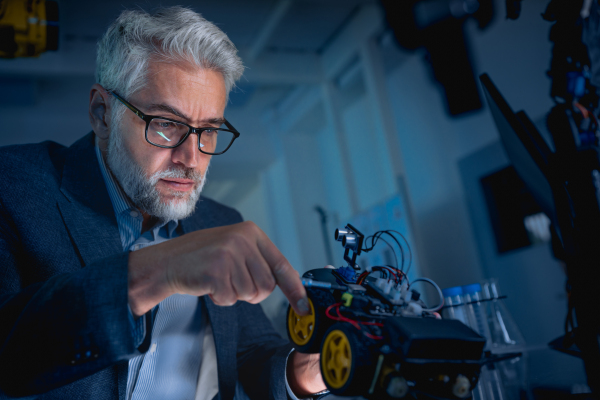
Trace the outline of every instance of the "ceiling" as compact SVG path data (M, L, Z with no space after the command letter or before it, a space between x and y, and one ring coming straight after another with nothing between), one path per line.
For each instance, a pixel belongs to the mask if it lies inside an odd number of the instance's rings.
M265 44L265 49L271 51L316 52L323 48L331 37L358 6L365 3L373 3L373 0L297 0L291 1L269 0L232 0L176 1L171 0L149 1L108 0L99 2L93 1L59 0L61 15L60 25L63 37L69 40L85 40L95 42L103 33L107 27L123 9L141 8L149 12L158 6L182 5L192 8L220 27L240 49L246 49L254 44L274 11L284 3L285 9L278 24Z

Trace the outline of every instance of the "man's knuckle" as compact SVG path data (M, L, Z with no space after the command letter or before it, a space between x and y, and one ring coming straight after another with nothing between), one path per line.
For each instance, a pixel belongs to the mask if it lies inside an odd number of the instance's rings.
M259 285L261 292L266 292L270 293L271 292L275 289L276 285L276 281L272 276L268 276L260 282Z
M269 290L267 291L272 292L275 288L277 284L276 280L271 277L270 278L266 283L266 290Z
M236 295L232 292L223 290L216 293L212 296L215 303L216 304L222 306L230 306L234 304L235 304L238 299Z
M242 293L240 296L240 300L248 301L256 297L259 293L258 289L254 288L250 288Z
M229 235L226 241L226 247L234 250L239 252L246 248L247 239L247 235L244 234L243 231L237 231Z
M233 257L233 255L228 246L223 246L216 248L213 252L213 256L216 264L220 266L227 265L231 264Z
M282 275L288 273L288 272L290 268L289 264L283 260L282 260L275 264L274 268L273 266L273 271L275 275Z

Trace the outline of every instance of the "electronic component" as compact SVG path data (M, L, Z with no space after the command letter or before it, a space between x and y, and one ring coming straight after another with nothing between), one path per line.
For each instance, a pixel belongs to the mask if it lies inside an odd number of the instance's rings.
M302 278L302 282L303 286L308 287L312 287L326 289L342 290L346 290L348 288L345 286L343 286L326 282L322 282L313 280L308 278Z
M428 278L419 278L409 282L405 269L410 268L412 257L409 245L400 233L393 231L380 231L366 238L349 223L344 229L336 230L335 238L346 248L344 258L348 265L336 269L326 268L315 269L305 273L302 280L307 291L312 313L306 316L298 316L290 306L288 310L287 327L288 335L298 351L321 354L321 372L328 389L334 394L344 396L363 396L375 399L397 399L407 397L410 393L418 399L424 393L439 399L461 399L470 397L471 390L477 385L481 365L492 361L483 357L485 339L461 322L450 320L441 320L436 312L444 306L443 294L437 284ZM363 270L355 261L360 252L370 252L380 240L388 245L395 243L400 255L400 263L396 258L396 265L369 266ZM425 282L435 287L440 297L439 304L430 308L424 303L419 292L412 285L416 282Z

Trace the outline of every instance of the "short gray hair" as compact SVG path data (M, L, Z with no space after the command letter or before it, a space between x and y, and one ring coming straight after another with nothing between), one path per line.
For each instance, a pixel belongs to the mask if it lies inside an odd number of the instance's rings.
M117 91L121 96L129 97L145 86L149 60L190 63L199 67L221 72L224 78L227 95L244 72L244 67L235 46L223 31L191 9L177 6L158 9L153 15L141 10L125 10L110 26L98 43L95 81L106 89Z

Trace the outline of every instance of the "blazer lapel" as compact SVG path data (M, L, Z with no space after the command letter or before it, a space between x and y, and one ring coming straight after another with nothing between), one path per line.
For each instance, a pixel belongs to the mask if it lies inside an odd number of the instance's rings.
M237 379L237 320L233 307L221 307L214 304L208 296L203 296L212 329L215 344L217 359L217 369L219 381L219 396L220 400L230 400L234 398L235 390Z
M123 251L114 210L98 165L94 147L94 134L90 133L71 146L64 166L61 190L65 197L58 200L58 207L80 257L82 267L97 260Z
M103 258L123 251L115 213L98 164L94 146L95 134L92 132L70 146L65 163L61 185L61 191L64 196L58 200L58 207L71 238L79 256L83 267ZM113 367L120 400L125 400L127 379L128 361L122 361Z

